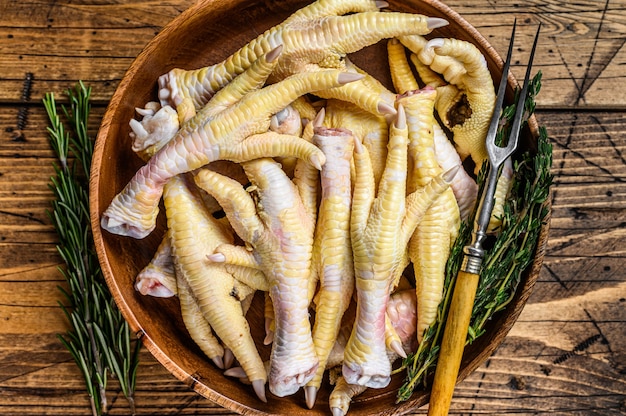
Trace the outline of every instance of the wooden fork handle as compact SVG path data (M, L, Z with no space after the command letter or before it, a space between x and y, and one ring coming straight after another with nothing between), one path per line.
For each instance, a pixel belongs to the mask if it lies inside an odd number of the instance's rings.
M480 275L459 270L456 281L442 341L429 403L428 416L446 416L448 413L457 379L466 340L475 297Z

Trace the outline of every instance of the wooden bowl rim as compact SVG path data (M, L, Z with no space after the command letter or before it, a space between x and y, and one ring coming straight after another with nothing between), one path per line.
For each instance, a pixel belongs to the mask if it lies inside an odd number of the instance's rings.
M97 253L103 274L117 305L132 330L154 357L171 373L206 398L227 409L243 414L267 415L268 413L245 405L217 392L204 382L196 378L168 356L158 344L144 330L123 296L112 269L105 246L100 225L100 215L103 209L97 190L100 183L100 167L104 162L104 144L110 132L113 118L135 75L145 64L153 50L158 47L161 41L176 31L180 23L196 17L202 9L221 0L200 0L184 11L161 30L146 46L133 62L122 79L111 99L102 121L96 140L93 157L90 187L90 209L92 230ZM463 380L489 357L499 346L519 316L522 307L512 307L516 305L524 305L528 299L537 280L545 252L550 222L548 217L542 228L533 262L531 266L526 272L508 313L498 320L499 324L489 336L491 341L472 358L470 354L465 354L458 380ZM503 65L502 59L481 33L450 7L437 0L416 0L435 9L459 26L496 65L500 73ZM428 402L429 394L427 390L423 395L415 395L409 400L399 403L383 414L399 415L415 409ZM530 132L535 141L539 136L537 121L533 116L529 121ZM508 83L511 90L518 85L513 75L509 74Z

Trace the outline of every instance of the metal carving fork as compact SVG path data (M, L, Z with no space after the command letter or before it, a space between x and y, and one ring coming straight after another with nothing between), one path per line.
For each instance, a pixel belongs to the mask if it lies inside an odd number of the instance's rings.
M536 33L527 68L523 85L518 100L509 138L505 147L498 147L495 142L503 105L510 65L516 27L514 22L510 43L497 94L495 107L486 139L486 143L489 159L489 171L486 186L480 201L472 235L472 242L464 248L464 256L463 263L457 277L444 332L429 403L428 416L447 416L460 366L479 279L480 270L484 256L483 244L487 236L486 232L494 204L494 195L501 165L510 157L517 147L530 77L530 73L539 34L540 25Z

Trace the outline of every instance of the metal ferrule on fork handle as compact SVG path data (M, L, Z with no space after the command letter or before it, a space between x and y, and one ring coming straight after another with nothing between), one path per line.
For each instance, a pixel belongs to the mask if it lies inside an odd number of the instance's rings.
M480 271L484 257L484 251L482 247L472 246L466 246L464 249L464 256L463 261L461 266L461 270L467 273L477 274L478 275Z

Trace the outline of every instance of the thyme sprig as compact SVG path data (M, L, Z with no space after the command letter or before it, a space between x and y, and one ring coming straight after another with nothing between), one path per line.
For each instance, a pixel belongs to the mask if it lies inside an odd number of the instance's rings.
M485 333L486 323L498 312L505 308L513 298L523 273L533 260L542 226L548 215L548 196L553 177L551 173L552 149L546 129L540 126L536 152L525 152L514 163L514 176L512 188L505 203L501 227L491 246L486 249L466 343L470 343ZM451 251L446 267L443 299L439 306L437 319L427 330L417 351L404 360L400 371L406 370L405 382L397 392L397 402L408 400L419 385L426 385L428 376L434 371L438 359L441 341L456 278L463 259L463 249L471 240L473 218L461 224L458 237ZM541 88L541 71L531 81L525 103L525 121L535 111L535 98ZM515 111L515 104L504 108L499 135L501 139L508 136L508 130ZM486 170L486 163L477 178L482 191Z
M119 382L121 390L128 400L131 414L135 414L134 396L135 380L141 343L131 340L129 327L116 306L102 276L95 250L90 227L89 206L89 172L93 151L93 139L88 135L89 103L91 90L81 82L73 89L66 90L70 107L61 106L65 118L70 127L69 132L57 111L54 93L46 94L43 101L50 123L48 129L49 141L59 163L54 163L55 174L51 179L50 188L54 195L51 209L48 213L59 239L57 249L65 264L65 268L59 268L67 283L67 287L58 287L66 302L59 302L72 328L66 334L57 336L71 354L82 373L90 400L93 415L107 415L108 407L106 394L109 375L115 377Z

